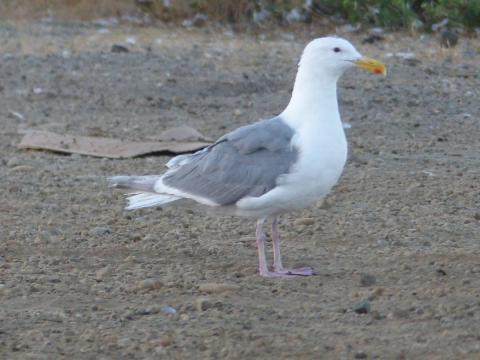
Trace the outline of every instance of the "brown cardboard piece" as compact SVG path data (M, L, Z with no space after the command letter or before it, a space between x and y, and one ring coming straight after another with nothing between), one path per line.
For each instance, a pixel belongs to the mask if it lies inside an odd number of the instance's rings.
M126 141L112 138L64 135L53 133L54 132L32 130L27 131L20 143L17 146L22 149L50 150L51 151L70 154L74 153L98 157L115 158L128 158L157 153L167 153L180 154L195 151L204 148L212 143L196 130L186 126L168 129L157 137L161 141Z

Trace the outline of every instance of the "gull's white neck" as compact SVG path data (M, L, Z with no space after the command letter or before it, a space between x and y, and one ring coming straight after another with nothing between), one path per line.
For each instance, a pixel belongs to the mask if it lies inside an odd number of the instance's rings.
M331 122L341 124L338 106L336 85L339 77L337 74L330 74L317 65L301 62L297 74L291 99L287 107L279 116L293 128L298 129L313 122L318 124L328 122L331 123L322 125L335 125Z

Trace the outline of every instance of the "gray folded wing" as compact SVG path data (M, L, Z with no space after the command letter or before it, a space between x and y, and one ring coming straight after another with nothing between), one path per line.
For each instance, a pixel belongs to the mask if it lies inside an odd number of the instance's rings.
M251 196L258 197L273 189L279 176L288 173L298 156L298 151L290 144L295 131L278 117L242 127L221 137L217 142L205 149L189 156L183 156L173 159L168 163L172 170L163 175L163 184L194 195L209 199L220 205L226 205L233 204L243 197Z

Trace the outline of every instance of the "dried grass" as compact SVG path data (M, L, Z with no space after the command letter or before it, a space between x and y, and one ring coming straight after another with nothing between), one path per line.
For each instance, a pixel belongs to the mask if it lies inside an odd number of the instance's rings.
M191 16L197 12L201 12L218 21L224 21L237 22L251 16L253 9L253 2L249 0L200 0L195 2L188 0L170 0L170 6L165 7L165 0L151 0L147 1L129 0L0 0L0 18L18 20L38 19L47 16L54 16L57 20L70 21L82 21L115 16L120 17L124 15L134 15L145 13L162 20L176 20Z
M51 15L60 20L70 21L86 20L114 16L130 15L138 12L138 8L135 4L135 0L2 0L0 3L0 18L5 19L20 20L37 19Z

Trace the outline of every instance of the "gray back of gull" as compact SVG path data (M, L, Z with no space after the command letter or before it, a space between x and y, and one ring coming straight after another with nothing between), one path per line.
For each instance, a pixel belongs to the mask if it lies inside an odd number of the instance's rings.
M290 145L294 132L281 118L276 117L239 128L225 135L212 145L205 149L189 156L182 155L180 166L174 168L163 176L163 184L194 195L209 199L220 205L230 205L247 196L258 197L273 189L279 176L288 173L298 157L298 150Z

